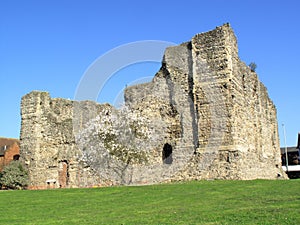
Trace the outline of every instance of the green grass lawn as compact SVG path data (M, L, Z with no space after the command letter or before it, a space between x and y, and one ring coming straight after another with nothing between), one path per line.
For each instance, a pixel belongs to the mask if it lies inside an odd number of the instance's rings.
M295 224L300 225L300 179L297 180L286 180L268 181L264 180L244 181L199 181L148 186L130 187L120 187L85 189L62 189L38 191L0 191L0 203L1 209L0 224L102 224Z

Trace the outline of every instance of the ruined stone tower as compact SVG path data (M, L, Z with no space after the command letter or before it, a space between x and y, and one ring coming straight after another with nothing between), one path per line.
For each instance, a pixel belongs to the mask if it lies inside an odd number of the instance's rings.
M125 100L126 110L118 110L107 104L103 105L88 101L78 102L62 99L51 99L47 92L32 92L22 98L21 157L29 168L31 187L45 188L52 182L55 187L82 187L98 185L152 183L171 180L212 179L255 179L259 178L274 179L281 173L279 142L276 109L264 86L258 79L257 74L241 61L238 56L237 40L230 26L226 24L211 31L195 35L191 41L166 49L161 68L150 83L128 87L125 91Z

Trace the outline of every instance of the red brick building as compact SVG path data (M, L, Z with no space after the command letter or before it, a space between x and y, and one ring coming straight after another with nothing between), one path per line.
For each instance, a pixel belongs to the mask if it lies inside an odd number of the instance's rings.
M2 171L4 167L14 160L18 160L20 156L20 143L18 139L6 138L0 138L0 171Z

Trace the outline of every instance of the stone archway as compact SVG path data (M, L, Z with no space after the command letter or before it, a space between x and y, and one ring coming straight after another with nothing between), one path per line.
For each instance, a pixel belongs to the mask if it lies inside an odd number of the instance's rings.
M162 160L164 164L172 164L173 160L172 155L172 146L170 144L166 143L163 148L162 155Z

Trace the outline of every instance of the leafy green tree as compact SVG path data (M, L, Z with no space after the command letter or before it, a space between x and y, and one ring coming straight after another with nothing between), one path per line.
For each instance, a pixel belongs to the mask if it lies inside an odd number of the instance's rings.
M28 185L28 174L21 163L22 162L16 161L12 161L6 166L0 174L0 186L1 184L2 188L11 189L25 189Z

